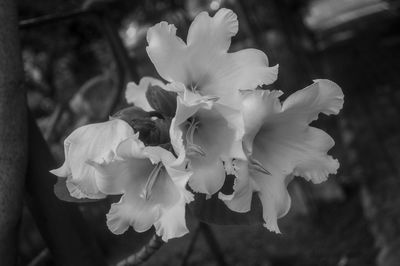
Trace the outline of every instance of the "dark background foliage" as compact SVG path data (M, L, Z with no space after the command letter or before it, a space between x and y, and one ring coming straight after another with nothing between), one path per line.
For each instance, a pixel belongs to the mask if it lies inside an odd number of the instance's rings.
M338 83L345 93L345 106L339 117L322 117L316 124L334 137L336 145L331 153L341 161L340 173L322 185L312 185L297 178L289 187L293 204L290 213L280 221L281 235L270 233L260 225L248 226L211 226L226 262L230 265L314 265L331 266L400 265L400 196L400 128L399 124L400 108L400 68L399 1L364 0L253 0L241 1L237 0L115 1L42 0L38 1L19 0L20 34L29 108L58 163L63 161L63 140L73 129L88 123L102 121L119 109L126 106L123 97L126 82L148 75L158 76L145 51L147 27L162 20L176 24L179 36L184 39L191 20L201 10L212 12L212 3L231 8L238 14L240 26L239 34L234 38L231 51L252 47L266 51L272 65L280 63L279 81L267 88L280 89L287 95L308 85L316 78L328 78ZM114 263L136 250L148 239L152 232L139 235L130 230L123 237L110 234L105 225L105 214L115 197L100 202L79 204L80 208L107 263ZM20 233L19 265L54 265L54 254L50 254L48 244L44 241L28 208L24 207ZM197 229L197 219L188 214L188 221L192 234L169 242L144 265L179 265ZM195 244L187 265L216 265L218 260L213 256L215 248L200 236ZM47 19L36 19L48 15Z

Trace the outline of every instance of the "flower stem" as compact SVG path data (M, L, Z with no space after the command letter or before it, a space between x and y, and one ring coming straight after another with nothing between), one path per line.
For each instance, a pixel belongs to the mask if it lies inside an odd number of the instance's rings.
M147 244L143 247L137 252L129 256L123 260L116 264L116 266L130 266L139 265L149 259L165 242L163 242L161 238L155 234L154 235Z

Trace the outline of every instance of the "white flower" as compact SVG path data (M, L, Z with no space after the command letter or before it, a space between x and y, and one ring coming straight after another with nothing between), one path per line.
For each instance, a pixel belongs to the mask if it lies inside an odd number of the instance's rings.
M171 123L170 132L171 143L176 153L179 156L178 161L183 164L187 162L193 174L189 181L190 186L194 191L211 195L215 193L222 187L226 175L225 170L224 161L229 161L232 157L245 159L242 147L241 141L244 131L244 126L240 112L231 111L232 109L216 102L220 98L209 96L202 96L185 89L183 84L174 82L161 87L170 92L174 88L180 88L183 92L177 99L177 107L175 115ZM136 91L146 91L149 82L142 82L145 78L144 77L138 86L130 87ZM144 107L147 103L148 99L144 98L140 104ZM151 82L162 84L160 80L151 79ZM241 132L237 131L238 128L242 128Z
M98 199L106 196L101 192L96 185L95 174L95 169L86 163L88 160L101 162L108 156L110 151L114 151L121 141L133 135L133 130L128 124L121 120L117 119L105 122L87 125L81 127L75 130L64 140L65 163L59 168L51 171L54 175L67 178L66 185L72 197L79 198L85 198Z
M266 91L258 90L247 93L243 102L243 110L245 126L244 149L248 157L248 162L241 160L233 160L231 167L236 176L233 195L219 195L225 202L230 209L239 212L246 212L250 210L252 192L257 192L263 206L263 215L266 227L272 231L279 232L277 219L285 215L290 207L290 197L287 191L287 184L292 180L293 176L300 176L315 183L325 182L329 174L335 174L339 166L338 161L326 154L334 144L334 140L322 130L309 126L312 121L318 118L318 113L331 114L338 114L343 105L343 93L338 85L328 80L317 80L312 85L291 95L281 104L278 98L283 93L279 91Z
M156 229L156 233L161 236L164 241L184 235L188 232L185 221L185 204L193 200L193 196L185 187L191 173L185 170L184 165L178 162L172 153L160 147L145 147L127 123L119 119L115 119L104 123L84 126L73 132L66 143L66 161L62 167L51 172L57 175L67 177L82 192L93 191L102 196L109 195L122 195L120 201L112 205L107 217L107 225L114 234L122 234L131 226L138 232L144 232L154 225ZM78 197L87 197L87 194L79 194ZM81 171L75 171L78 166ZM78 196L72 192L71 196Z
M227 52L231 42L231 38L238 33L238 22L236 14L228 9L222 8L212 18L205 12L201 12L194 20L189 29L186 43L176 35L176 29L174 25L163 22L157 24L149 29L147 35L148 45L146 49L149 56L161 77L170 82L182 83L184 88L202 96L219 96L219 103L234 108L240 108L241 97L240 90L251 90L262 84L270 84L276 80L278 67L268 67L268 58L262 51L254 49L246 49L232 53Z
M204 97L193 98L189 101L178 97L176 115L172 121L170 131L171 142L175 151L179 156L179 161L188 160L189 167L193 174L189 181L190 187L195 191L211 195L217 192L223 185L225 178L225 171L224 162L233 157L246 159L242 149L241 140L236 138L236 134L235 125L230 124L223 116L227 109L225 106L215 103L215 99Z

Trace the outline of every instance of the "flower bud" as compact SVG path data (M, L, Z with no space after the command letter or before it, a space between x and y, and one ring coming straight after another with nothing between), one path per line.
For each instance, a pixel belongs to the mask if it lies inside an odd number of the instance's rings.
M169 141L169 133L170 119L166 118L164 119L160 118L161 115L156 112L147 112L142 109L138 107L133 106L121 110L109 118L112 119L120 119L128 123L132 127L135 132L139 132L139 139L147 145L158 145L170 142Z
M156 111L162 114L163 116L168 117L174 117L176 109L176 93L174 92L167 91L156 85L149 84L148 88L146 92L146 97L151 107Z

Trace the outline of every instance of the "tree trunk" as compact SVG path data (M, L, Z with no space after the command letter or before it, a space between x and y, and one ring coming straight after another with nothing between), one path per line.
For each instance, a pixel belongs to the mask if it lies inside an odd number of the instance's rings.
M3 266L14 265L16 261L16 248L18 228L18 224L20 217L27 152L27 122L25 93L22 83L22 72L18 33L16 6L14 0L0 0L0 264Z

